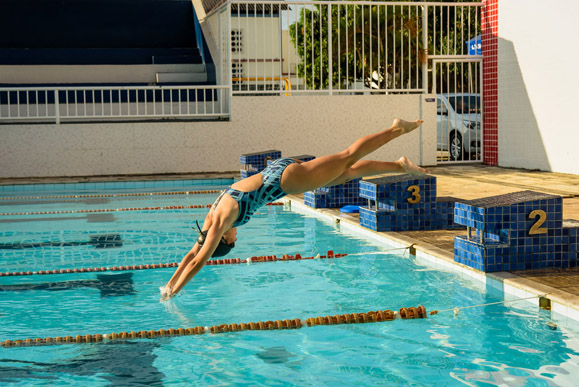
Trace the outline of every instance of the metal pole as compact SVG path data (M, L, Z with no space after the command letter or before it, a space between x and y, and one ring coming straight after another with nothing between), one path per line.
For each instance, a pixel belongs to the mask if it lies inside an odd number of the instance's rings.
M426 4L422 9L423 10L422 21L422 38L423 48L425 55L425 60L422 65L422 87L424 93L428 93L428 14L429 8Z
M55 90L55 108L56 124L60 124L60 119L59 102L59 89Z
M480 150L481 154L480 161L484 161L484 151L485 147L484 144L485 134L486 130L484 126L484 94L483 73L484 67L483 69L484 64L483 59L480 59L479 64L479 90L477 90L479 94L480 129L480 135L481 143Z
M283 41L282 12L282 8L280 5L278 8L278 19L277 17L279 29L278 31L279 35L279 52L280 58L279 71L279 75L280 81L283 81L284 76L283 75L283 66L284 62L283 51ZM289 39L288 42L289 44ZM280 88L281 90L281 85Z
M227 48L227 52L226 56L227 60L227 66L226 68L227 72L226 85L228 86L229 90L228 94L229 116L231 116L231 108L230 110L232 95L232 75L231 40L231 2L228 1L227 6L227 21L226 30Z
M223 54L222 40L223 41L221 30L222 32L221 21L221 10L217 15L217 37L218 51L222 56ZM215 62L220 64L216 67L217 77L219 84L223 84L225 83L223 77L223 65L222 58L218 58L220 60ZM154 95L155 97L155 92Z
M423 138L423 126L421 125L419 129L419 145L420 143L419 150L419 159L420 165L423 165L423 145L424 147ZM421 119L423 119L423 109L424 111L423 101L424 95L418 95L419 101L419 107L420 111L419 114Z
M328 5L328 53L329 75L329 91L330 95L333 95L333 71L332 48L332 17L331 12L332 6Z

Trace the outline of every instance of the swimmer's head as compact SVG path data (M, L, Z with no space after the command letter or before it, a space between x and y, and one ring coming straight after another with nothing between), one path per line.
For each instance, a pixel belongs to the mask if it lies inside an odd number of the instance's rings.
M227 255L235 246L236 236L237 232L235 227L226 232L222 237L217 247L211 256L212 257L221 257ZM197 226L199 230L199 235L197 239L197 243L202 247L205 242L208 230L202 231L197 222Z

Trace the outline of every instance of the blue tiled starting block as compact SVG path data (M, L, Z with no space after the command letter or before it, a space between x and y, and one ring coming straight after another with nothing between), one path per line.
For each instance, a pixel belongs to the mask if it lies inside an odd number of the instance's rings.
M485 272L537 269L556 267L561 268L576 267L578 259L578 241L579 221L562 221L562 197L530 191L523 191L509 194L479 199L456 204L454 213L455 223L467 226L468 235L455 237L454 251L455 261ZM472 235L472 228L476 229L476 235Z
M289 156L288 158L296 159L301 161L304 162L306 162L315 159L315 156L305 154L307 155ZM274 160L272 159L268 159L267 162L268 167Z
M319 188L313 191L304 192L304 204L314 208L336 208L348 205L359 205L364 201L359 195L359 184L362 179L355 179L343 184L332 186Z
M249 177L260 172L269 164L266 163L270 160L281 158L281 151L277 150L269 150L265 151L246 154L240 155L240 162L244 168L240 171L242 179Z
M404 174L360 181L360 197L367 200L368 205L360 208L360 225L375 231L403 231L444 229L458 227L453 222L453 211L455 203L461 200L451 197L436 197L436 177L427 175L420 176Z

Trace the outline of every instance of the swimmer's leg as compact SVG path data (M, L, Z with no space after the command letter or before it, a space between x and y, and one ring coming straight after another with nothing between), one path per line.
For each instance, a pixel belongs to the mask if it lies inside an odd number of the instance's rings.
M354 179L370 176L388 173L424 174L429 172L429 171L418 166L404 156L394 162L387 162L363 160L357 162L336 179L326 185L328 187L345 183Z
M422 124L423 120L418 120L410 122L398 119L396 119L391 127L381 132L365 136L359 139L342 152L335 154L314 159L310 161L300 164L293 164L287 167L282 176L281 183L282 189L287 193L298 193L307 191L327 185L337 179L363 157L378 149L387 143L403 134L408 133L417 128Z

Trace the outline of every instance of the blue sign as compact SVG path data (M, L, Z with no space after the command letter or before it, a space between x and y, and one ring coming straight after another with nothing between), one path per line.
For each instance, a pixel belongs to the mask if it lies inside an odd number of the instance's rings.
M482 54L481 45L481 37L480 35L466 42L468 49L468 55L475 55L479 56Z

